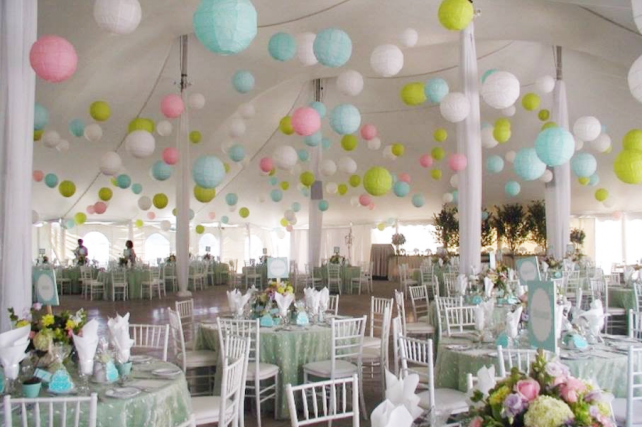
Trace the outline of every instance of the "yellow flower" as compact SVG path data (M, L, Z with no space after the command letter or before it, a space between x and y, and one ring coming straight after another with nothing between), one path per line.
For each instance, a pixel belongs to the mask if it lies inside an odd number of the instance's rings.
M42 323L43 327L47 327L54 324L55 320L53 315L51 314L47 314L42 317Z
M76 328L77 324L72 319L68 319L65 326L66 329L72 329Z
M503 404L503 403L505 399L511 392L510 387L509 389L507 386L503 386L500 388L489 397L489 403L492 405L498 405Z
M28 320L24 319L19 321L16 324L16 328L20 328L31 324L30 323Z

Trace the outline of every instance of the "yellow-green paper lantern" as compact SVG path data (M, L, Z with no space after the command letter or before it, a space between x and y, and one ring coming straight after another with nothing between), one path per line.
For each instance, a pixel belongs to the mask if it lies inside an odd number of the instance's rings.
M601 202L605 201L608 197L609 196L609 192L605 189L603 188L599 188L601 189L596 190L595 195L596 200L600 201Z
M338 189L338 193L341 195L345 195L348 191L348 186L345 184L339 184Z
M282 218L280 221L281 226L283 227L287 227L289 223L287 219L286 218Z
M161 209L165 208L168 204L168 197L163 193L157 193L153 198L153 204L157 209Z
M534 111L539 108L541 101L540 97L537 94L533 93L527 93L522 99L522 105L526 111Z
M344 135L341 140L341 144L342 148L346 151L352 151L357 148L358 144L358 139L355 135L349 134L348 135Z
M113 196L113 192L110 188L104 187L103 187L99 190L98 195L99 199L103 201L110 201Z
M474 8L471 2L467 0L443 0L439 8L438 13L439 21L444 28L453 31L460 31L467 27L472 20L474 15Z
M155 128L155 123L151 119L145 118L134 118L129 124L128 129L128 133L131 133L137 130L144 130L148 132L153 133Z
M205 231L205 227L202 225L197 225L195 228L196 233L199 234L203 234Z
M398 157L403 156L404 152L405 154L405 149L404 145L399 143L396 143L392 145L392 150L391 150L394 155Z
M287 191L289 189L290 185L288 181L282 181L280 184L281 189L285 191Z
M355 188L359 186L361 182L361 177L358 175L354 174L350 176L349 180L349 184L353 187L355 187Z
M414 82L405 85L402 89L400 95L402 100L406 105L415 106L423 104L427 99L424 89L424 84L419 82Z
M208 203L214 199L216 195L216 191L214 188L208 189L195 185L193 189L193 193L197 201L204 203Z
M432 179L436 180L440 180L442 177L442 171L439 169L434 169L432 170L431 171L431 175Z
M445 156L445 150L441 147L436 147L432 150L431 151L431 156L434 160L438 161L442 160Z
M304 171L300 176L300 181L304 186L309 187L314 183L315 179L315 178L313 173L309 171Z
M642 180L642 152L630 150L621 151L616 158L613 167L614 171L616 175L622 182L630 184L639 184Z
M547 109L543 109L539 111L538 116L539 120L544 121L544 122L550 119L550 111Z
M498 143L502 144L507 142L510 138L512 134L510 127L503 126L501 127L495 127L493 130L493 136Z
M60 193L63 197L70 197L74 195L76 191L76 187L74 183L68 180L65 180L60 183L58 188Z
M202 139L202 135L200 131L195 130L190 132L189 137L190 141L195 144L200 143Z
M433 136L436 142L443 142L448 138L448 134L446 130L442 128L437 128L434 132Z
M248 208L247 207L243 207L239 209L239 214L242 218L246 218L249 216L250 212Z
M291 135L294 133L294 129L291 121L291 117L290 116L286 116L281 119L279 124L279 128L283 134L287 135Z
M578 180L579 183L584 186L588 185L590 181L590 178L588 177L579 177Z
M382 167L372 167L363 175L363 185L365 190L370 194L374 196L382 196L386 194L391 190L393 182L392 176L388 171L388 170Z
M87 219L87 218L86 214L82 212L79 212L74 215L74 219L76 223L76 224L81 225L85 223Z
M135 226L138 228L142 228L144 225L143 220L139 219L138 218L135 222Z
M111 115L110 107L108 103L104 101L94 101L90 106L89 112L91 117L95 120L99 122L105 121L109 119Z
M632 129L624 136L623 141L623 149L633 151L642 152L642 130L636 129Z

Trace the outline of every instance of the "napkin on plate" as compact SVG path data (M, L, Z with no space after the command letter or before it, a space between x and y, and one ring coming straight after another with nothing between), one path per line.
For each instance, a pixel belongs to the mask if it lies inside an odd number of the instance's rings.
M466 291L468 284L466 276L464 274L460 274L457 278L457 290L461 296L466 295Z
M517 309L513 312L507 313L506 318L506 333L511 339L515 339L518 335L518 331L519 323L520 322L523 309L523 306L519 305Z
M542 262L541 265L542 272L546 273L548 271L549 267L549 266L546 262Z
M118 362L119 360L122 364L130 360L131 348L134 344L134 340L130 338L129 327L129 320L130 314L128 313L124 316L120 316L118 313L116 318L108 318L108 326L111 345L116 349Z
M481 392L482 392L484 396L488 396L490 390L494 388L496 384L495 366L493 365L489 367L484 366L478 370L477 374L478 382L475 388Z
M82 335L80 336L73 334L73 341L77 351L81 370L81 373L85 375L91 375L93 372L94 359L98 343L98 336L97 332L98 328L98 323L94 318L82 327Z
M328 310L329 302L329 289L325 286L319 293L319 306L320 310L324 312Z
M274 294L274 299L276 302L279 309L279 313L281 317L286 317L288 312L289 307L290 307L294 300L294 295L292 294L284 295L277 293Z
M304 293L306 309L314 315L318 314L319 308L320 297L320 293L316 289L312 288L305 288Z
M29 337L31 330L31 325L27 325L22 327L10 330L1 334L0 335L0 348L17 346L29 341Z
M485 320L485 312L484 308L482 304L478 304L478 305L474 307L475 313L475 329L480 332L484 330Z
M387 399L375 408L371 415L371 427L409 427L413 424L414 420L412 416L404 405L395 405Z
M236 312L238 298L242 295L238 289L235 289L231 291L227 291L227 294L228 306L231 312Z
M561 337L563 321L566 317L564 314L565 310L565 306L563 305L557 304L555 307L555 314L556 326L555 324L556 338L558 339Z
M419 376L416 374L411 374L402 379L400 379L386 369L385 375L386 377L386 388L385 395L386 399L396 406L399 405L403 405L412 417L414 419L420 416L423 410L419 407L420 397L415 394L416 389L419 383Z
M29 344L29 336L31 329L30 324L22 327L0 334L0 363L3 367L5 376L9 379L17 379L20 369L19 364L26 356L25 351Z
M583 313L579 316L585 321L586 325L591 332L593 336L597 337L600 333L604 326L605 320L605 315L601 300L596 299L590 304L591 309Z
M484 281L484 293L486 298L491 298L494 285L491 279L485 276Z

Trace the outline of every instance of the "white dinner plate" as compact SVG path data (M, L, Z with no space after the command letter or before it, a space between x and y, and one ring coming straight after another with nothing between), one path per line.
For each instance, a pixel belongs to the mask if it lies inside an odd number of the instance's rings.
M128 399L133 397L141 393L140 389L133 387L123 387L121 388L115 388L107 390L105 394L107 397L119 399Z
M467 350L471 348L472 347L468 345L456 344L451 344L453 345L448 345L445 347L449 350L454 351L463 351Z
M130 357L130 361L135 364L140 364L148 362L152 360L152 357L145 355L133 355L131 356Z
M163 377L173 377L178 375L182 372L180 369L176 368L159 368L161 369L156 369L152 371L152 374Z

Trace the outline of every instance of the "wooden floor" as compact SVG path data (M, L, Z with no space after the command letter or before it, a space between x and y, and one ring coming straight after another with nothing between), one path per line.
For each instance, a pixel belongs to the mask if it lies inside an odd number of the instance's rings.
M103 336L107 336L107 319L116 315L130 313L130 323L168 324L167 307L174 308L174 302L178 299L172 294L168 294L166 298L149 300L114 301L86 300L77 295L66 295L61 298L61 306L54 311L65 310L75 311L83 307L88 313L89 319L96 318L100 324L99 333ZM214 319L222 313L227 311L227 286L216 286L193 294L196 322ZM348 295L344 294L340 296L339 309L339 314L344 315L357 316L368 315L370 310L370 295L366 294L358 295ZM382 395L380 388L377 384L370 383L364 389L367 410L368 414L382 401ZM398 284L386 281L374 281L374 296L390 298L394 297L394 289ZM262 426L267 427L277 426L281 427L290 426L289 420L273 421L273 414L264 412ZM255 416L246 411L245 425L249 427L257 426ZM350 423L333 423L338 426L351 425ZM361 424L365 426L370 425L369 421L365 421Z

